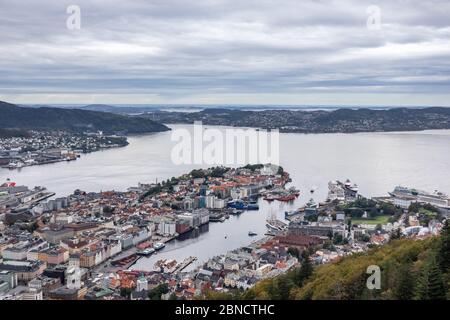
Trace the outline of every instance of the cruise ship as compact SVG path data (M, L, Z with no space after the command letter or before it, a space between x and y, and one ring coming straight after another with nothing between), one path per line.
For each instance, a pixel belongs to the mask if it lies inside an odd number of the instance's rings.
M409 188L401 186L396 186L392 192L389 192L389 195L394 199L394 204L399 206L407 208L412 202L418 202L427 203L449 212L450 212L450 199L447 194L436 190L432 193L412 188Z

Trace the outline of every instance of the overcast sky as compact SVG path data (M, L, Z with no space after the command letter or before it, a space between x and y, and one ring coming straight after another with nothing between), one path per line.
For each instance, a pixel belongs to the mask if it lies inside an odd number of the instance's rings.
M38 0L32 1L0 0L0 100L18 103L105 103L272 104L387 105L450 105L450 0L414 1L403 0L369 1L234 0L150 0L142 1L70 0ZM74 4L81 8L81 28L73 30L66 27L67 7ZM380 8L380 28L366 24L369 16L376 17L367 11L370 4Z

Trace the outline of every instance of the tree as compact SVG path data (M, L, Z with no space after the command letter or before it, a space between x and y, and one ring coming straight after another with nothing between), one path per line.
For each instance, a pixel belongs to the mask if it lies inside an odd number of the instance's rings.
M283 167L279 166L277 172L278 175L283 175L284 174L284 170Z
M411 300L414 295L414 290L415 282L412 273L411 267L408 263L400 266L397 270L396 275L396 283L393 292L395 299L400 300Z
M439 246L438 257L437 257L440 268L443 273L447 273L450 269L450 224L448 219L447 219L441 232L441 238Z
M201 169L195 169L191 171L190 174L194 179L197 178L201 178L205 177L205 174L203 170Z
M395 230L391 232L390 236L390 240L394 240L402 238L401 237L401 232L400 228L399 228L395 229Z
M416 296L419 300L446 300L446 292L444 283L441 271L434 256L426 265L419 280L418 288Z
M298 260L300 257L300 253L298 249L294 247L289 247L287 251L290 255L297 258Z
M169 296L169 300L178 300L177 295L174 293L173 293Z
M296 281L300 287L301 287L308 278L312 275L313 269L312 265L309 259L309 254L306 250L302 252L302 263L300 269L299 269L297 274Z
M280 298L281 300L285 300L289 299L290 292L293 287L294 287L294 283L289 278L285 276L286 277L280 277L276 282L276 296Z
M120 294L122 297L129 298L131 295L132 290L129 288L121 288L120 290Z
M339 233L336 233L333 238L333 244L337 245L342 244L343 240L343 236Z
M164 283L157 286L153 289L149 291L148 296L150 300L161 300L161 295L164 294L168 293L169 289L168 288L168 284L166 283Z

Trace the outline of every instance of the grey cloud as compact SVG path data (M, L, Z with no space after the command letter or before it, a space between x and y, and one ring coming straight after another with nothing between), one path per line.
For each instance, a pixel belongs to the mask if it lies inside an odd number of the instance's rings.
M247 94L247 100L258 100L257 94L266 94L270 103L276 103L286 93L286 100L302 104L302 93L316 94L318 105L324 92L328 94L328 100L338 93L358 97L365 92L373 99L372 94L387 95L377 101L383 104L392 93L411 94L411 99L405 104L414 104L416 94L423 94L423 100L444 104L450 96L449 78L450 24L446 13L450 11L450 4L446 1L312 1L276 0L220 1L207 0L190 2L181 0L141 1L75 1L81 8L83 29L74 31L66 29L66 7L73 2L44 0L25 3L9 0L1 0L0 23L0 95L22 102L35 99L46 100L50 94L71 95L83 101L83 95L107 94L132 96L139 95L158 96L163 102L184 101L196 102L215 94L219 97ZM382 27L378 32L366 29L367 7L373 4L380 6Z

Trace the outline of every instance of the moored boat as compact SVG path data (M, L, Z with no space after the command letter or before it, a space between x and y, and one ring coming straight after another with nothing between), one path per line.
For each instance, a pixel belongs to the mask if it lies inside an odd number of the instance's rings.
M160 242L158 242L154 244L154 249L158 251L159 250L163 249L165 246L165 244Z
M140 256L148 256L152 255L155 251L155 249L153 248L146 248L148 249L140 250L136 253L136 254Z

